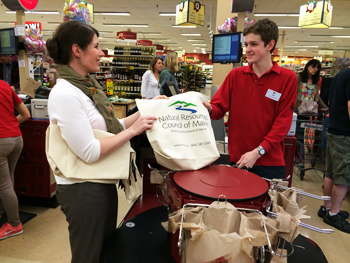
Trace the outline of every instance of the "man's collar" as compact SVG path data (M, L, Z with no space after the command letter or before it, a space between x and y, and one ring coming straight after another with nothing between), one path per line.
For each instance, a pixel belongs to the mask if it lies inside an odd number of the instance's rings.
M263 74L267 74L271 72L272 71L273 71L278 74L280 74L281 70L281 67L279 67L277 62L275 61L273 61L273 66L266 72ZM252 65L254 64L249 64L249 66L248 67L244 67L243 71L244 73L248 73L255 74L255 73L252 68Z

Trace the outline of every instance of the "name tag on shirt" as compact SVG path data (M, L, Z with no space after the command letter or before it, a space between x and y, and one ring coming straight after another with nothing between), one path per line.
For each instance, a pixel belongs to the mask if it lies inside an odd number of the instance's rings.
M269 88L265 96L268 98L273 99L271 100L279 101L280 97L281 97L281 93L274 91L270 89Z

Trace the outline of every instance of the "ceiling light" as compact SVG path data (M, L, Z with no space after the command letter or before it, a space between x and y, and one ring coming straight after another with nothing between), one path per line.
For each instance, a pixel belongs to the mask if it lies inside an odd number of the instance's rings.
M171 27L180 28L196 28L196 26L178 26L174 25Z
M113 16L111 15L116 16L130 16L130 13L128 12L94 12L94 15L109 15Z
M307 49L287 49L283 51L295 50L294 51L296 50L301 51L307 51Z
M335 42L331 41L317 41L313 40L315 41L295 41L295 43L317 43L315 42L320 43L328 43L332 44Z
M0 21L0 24L13 24L17 22L2 21Z
M350 29L349 27L329 27L329 29Z
M191 45L195 45L200 46L201 45L201 46L205 45L206 47L207 44L198 44L195 43Z
M25 11L26 14L61 14L57 11ZM16 11L6 11L6 13L16 13Z
M320 46L284 46L287 48L293 48L297 47L298 48L302 47L309 48L317 48Z
M309 35L309 37L328 37L343 38L350 38L350 36L348 35L342 35L344 36L336 35Z
M150 32L143 32L145 33L141 33L139 34L148 35L161 35L161 33L155 32L154 33Z
M332 36L330 37L341 38L350 38L350 36L348 35L346 36Z
M176 13L174 12L161 12L160 11L159 16L176 16Z
M197 34L182 34L180 35L187 36L201 36L201 34L199 33Z
M256 16L293 16L297 17L300 15L296 13L289 14L283 13L259 13L261 14L257 13L253 15Z
M196 52L198 51L194 50L192 51Z
M186 41L204 41L204 39L189 39Z
M277 28L282 29L300 29L300 27L288 26L280 26Z
M99 31L100 35L101 33L106 34L114 34L114 32L112 31Z
M148 27L148 25L146 24L131 24L133 25L129 24L114 24L104 23L101 25L105 26L109 26L122 27Z

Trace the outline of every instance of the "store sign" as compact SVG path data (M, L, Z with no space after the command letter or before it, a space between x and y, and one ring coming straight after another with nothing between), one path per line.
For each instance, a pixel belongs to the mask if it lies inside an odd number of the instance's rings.
M304 28L327 28L331 26L331 23L333 7L330 1L322 0L324 1L312 1L305 5L300 6L299 19L299 21L298 26Z
M203 5L198 1L193 2L189 0L185 1L181 1L179 5L176 6L176 19L175 24L177 25L188 26L192 25L197 26L203 26L204 24L204 18L205 6Z
M333 51L331 50L319 50L318 53L320 55L333 55Z
M153 46L152 41L148 40L137 40L137 45L142 46Z
M27 21L25 23L25 32L29 32L30 30L34 30L39 29L41 33L42 31L42 24L41 22ZM17 22L15 22L15 26L17 27Z
M156 52L164 52L165 47L162 45L155 45L156 47Z
M137 40L137 33L132 32L128 31L120 31L122 32L117 32L117 41L124 42L136 42Z
M2 2L8 9L12 11L21 10L28 11L32 11L38 6L39 2L39 0L2 0Z

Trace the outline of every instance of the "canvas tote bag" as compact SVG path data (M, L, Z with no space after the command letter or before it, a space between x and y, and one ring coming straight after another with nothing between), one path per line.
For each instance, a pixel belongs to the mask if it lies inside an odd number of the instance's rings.
M161 165L171 170L195 170L200 169L210 164L220 157L219 153L217 149L214 134L211 125L210 117L208 111L201 102L208 101L208 99L205 95L197 92L187 92L187 93L175 95L166 100L141 100L137 99L136 103L141 115L150 115L158 118L153 124L152 129L146 131L148 139L154 151L157 162Z
M141 193L141 188L136 182L137 179L142 179L136 166L134 166L134 171L132 171L131 163L135 163L136 153L131 147L129 142L126 143L116 151L101 160L91 163L87 163L80 159L70 148L62 137L60 129L57 124L50 124L46 132L46 142L45 149L48 162L54 174L61 177L73 179L77 181L86 181L98 183L113 184L117 184L120 178L123 183L127 201L130 203L136 200ZM96 139L114 136L114 134L99 130L93 130Z

